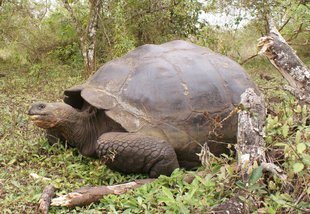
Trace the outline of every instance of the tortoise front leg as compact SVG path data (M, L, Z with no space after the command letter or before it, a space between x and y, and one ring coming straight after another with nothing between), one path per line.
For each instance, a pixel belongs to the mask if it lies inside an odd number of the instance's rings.
M105 161L105 164L112 169L126 173L148 173L152 177L157 177L162 174L165 175L170 175L174 169L178 168L179 166L176 154L174 150L170 144L160 139L143 135L123 132L111 132L103 134L99 137L96 152L99 158Z

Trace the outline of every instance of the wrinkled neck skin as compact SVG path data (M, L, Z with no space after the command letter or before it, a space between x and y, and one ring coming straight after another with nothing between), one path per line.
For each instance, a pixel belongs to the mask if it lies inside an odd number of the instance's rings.
M112 131L123 131L123 128L119 125L106 116L104 110L99 110L91 106L89 106L83 110L77 110L73 108L68 113L66 117L56 126L51 130L57 132L61 134L68 142L71 146L75 147L85 156L96 157L97 138L105 132Z

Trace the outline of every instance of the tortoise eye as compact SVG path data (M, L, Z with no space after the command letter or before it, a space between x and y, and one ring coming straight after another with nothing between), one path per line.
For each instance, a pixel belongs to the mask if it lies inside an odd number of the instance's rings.
M45 105L43 104L39 104L37 108L39 109L37 110L41 110L45 108Z

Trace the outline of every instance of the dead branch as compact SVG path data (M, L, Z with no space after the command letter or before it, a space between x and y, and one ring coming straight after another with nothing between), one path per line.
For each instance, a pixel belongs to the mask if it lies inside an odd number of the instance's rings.
M286 25L288 24L292 17L289 17L283 25L279 28L279 32L281 32Z
M82 187L78 189L75 191L63 196L53 199L52 200L51 205L54 206L64 206L68 207L83 206L93 203L99 202L99 200L103 198L103 196L110 194L119 195L126 193L128 190L137 188L147 183L149 183L154 181L157 179L140 179L142 180L137 180L127 183L120 184L108 186L88 187L89 186Z
M297 205L300 201L305 195L307 191L310 186L310 183L307 183L309 184L305 187L307 188L304 188L304 190L297 200L294 205L297 206Z
M285 40L278 31L275 26L271 17L267 16L268 23L269 27L269 35L266 36L259 39L260 43L258 47L259 51L259 54L262 54L266 56L274 66L282 75L288 82L293 89L291 92L298 100L310 103L310 72L308 68L303 63L296 54L294 50L289 46Z
M261 165L263 169L263 170L268 171L276 175L282 180L286 181L288 178L288 177L285 173L280 167L275 165L276 164L263 162L262 164L261 162Z
M39 211L44 214L47 214L50 206L51 198L54 197L55 193L55 188L51 185L46 185L44 189L42 194L39 200Z
M298 28L298 30L296 30L294 34L287 40L289 41L293 41L291 40L296 39L299 34L303 31L302 26L303 28L303 23L301 23Z
M258 57L258 54L254 54L256 55L253 55L247 58L240 63L240 65L242 65L248 61L256 57L257 55Z

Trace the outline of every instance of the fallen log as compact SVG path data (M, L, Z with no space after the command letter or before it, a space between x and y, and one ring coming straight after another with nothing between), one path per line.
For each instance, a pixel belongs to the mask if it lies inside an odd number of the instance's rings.
M132 189L137 188L147 183L149 183L154 181L157 179L142 179L140 180L136 180L131 182L120 184L108 186L103 186L93 187L85 186L78 189L66 195L56 198L52 199L51 204L53 206L65 206L71 208L71 207L80 206L84 206L93 203L99 202L103 197L104 196L109 194L120 195L125 193L129 190Z
M271 16L267 16L267 18L269 29L269 34L266 36L259 39L259 44L258 46L259 54L264 55L269 59L272 64L281 74L288 82L291 87L286 89L292 94L299 100L310 104L310 71L307 67L299 58L294 51L288 44L276 28L274 24L273 20Z

